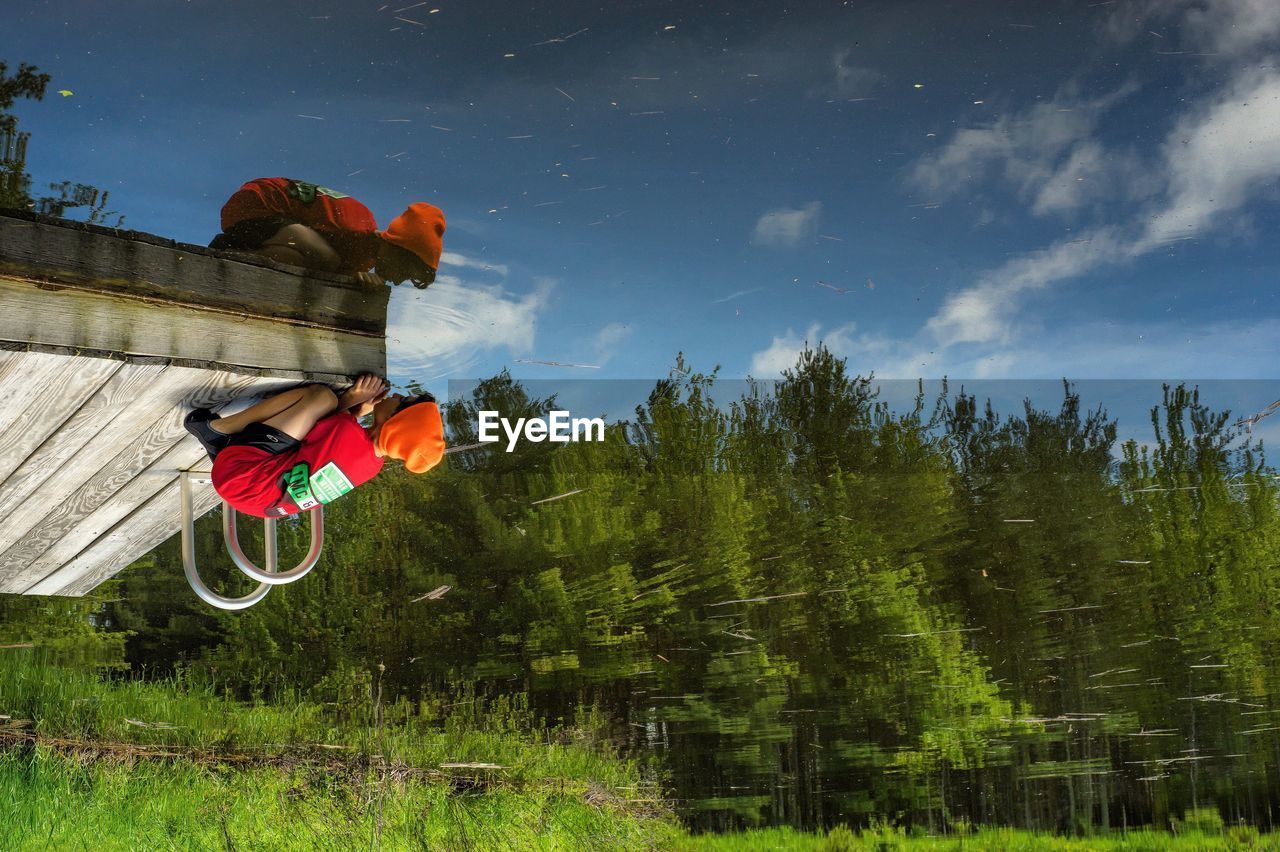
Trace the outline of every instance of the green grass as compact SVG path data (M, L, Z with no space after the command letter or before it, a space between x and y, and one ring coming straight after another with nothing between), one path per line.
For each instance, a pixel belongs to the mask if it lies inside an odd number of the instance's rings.
M336 778L321 772L258 769L228 772L185 762L128 764L104 760L82 762L40 747L30 754L0 754L0 818L6 850L49 849L135 850L140 849L243 849L268 850L349 849L353 848L483 850L506 849L642 849L677 830L669 823L639 819L587 803L579 796L542 789L535 791L495 790L481 794L457 794L444 785L390 783L385 789L374 776Z
M653 798L635 763L621 760L590 741L581 728L540 729L512 702L502 699L488 702L464 698L452 708L395 706L384 709L384 725L380 731L365 718L334 719L334 711L312 702L299 700L251 705L220 694L207 686L178 680L151 683L138 680L104 682L95 672L46 664L29 652L0 652L0 714L31 722L22 729L44 736L227 752L326 745L365 755L378 754L388 762L433 768L443 763L491 763L503 767L497 774L510 787L549 781L581 791L599 787L629 799ZM584 727L595 721L583 718Z
M689 835L681 829L638 764L611 753L588 732L601 721L586 715L573 727L539 727L518 701L466 695L382 709L382 724L373 724L376 703L361 686L330 706L293 699L269 705L241 703L205 685L180 678L162 682L106 681L92 671L49 664L33 653L6 650L0 662L0 715L13 718L0 721L0 832L3 849L344 849L353 848L483 850L669 849L678 852L913 850L1143 850L1280 849L1280 838L1243 828L1217 830L1216 813L1203 812L1177 833L1144 830L1076 839L1009 829L982 829L962 836L922 837L889 828L857 832L841 827L824 834L775 828L720 835ZM446 763L495 763L498 769L448 769Z
M0 722L0 826L4 849L86 848L251 849L641 849L672 841L681 831L636 763L607 752L578 727L534 727L518 703L467 698L425 706L384 708L383 724L373 725L348 705L329 707L298 700L269 705L248 705L181 679L164 682L106 681L89 671L50 665L32 654L7 652L0 662L0 713L13 719ZM493 769L442 769L448 762L497 764Z
M1233 828L1218 832L1191 831L1178 833L1143 830L1075 838L1011 829L981 829L973 833L946 837L920 837L889 829L855 832L840 826L826 834L801 832L788 828L763 829L730 834L686 836L670 842L672 852L744 852L748 850L776 850L780 852L913 852L1091 852L1166 852L1195 852L1199 850L1249 850L1280 849L1280 838L1251 828Z

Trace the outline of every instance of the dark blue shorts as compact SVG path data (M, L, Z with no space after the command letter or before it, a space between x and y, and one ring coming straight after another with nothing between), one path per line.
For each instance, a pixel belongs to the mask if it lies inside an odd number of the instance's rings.
M277 216L244 220L234 225L227 231L216 235L208 247L221 250L253 251L261 247L282 228L292 224L296 224L298 220Z

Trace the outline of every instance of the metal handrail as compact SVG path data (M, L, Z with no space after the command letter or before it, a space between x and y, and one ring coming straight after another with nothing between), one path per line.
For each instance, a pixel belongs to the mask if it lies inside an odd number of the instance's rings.
M239 542L236 524L236 511L224 502L224 540L232 560L242 572L261 583L269 585L281 585L290 583L302 578L316 565L322 553L324 529L323 505L317 505L310 513L311 542L308 552L301 562L287 572L276 572L277 564L276 518L264 519L265 528L264 535L266 570L261 569L244 554Z
M184 470L180 476L182 558L186 577L193 590L204 601L215 607L226 610L246 609L261 600L273 586L296 581L310 571L318 561L323 547L323 506L317 506L312 512L310 549L302 561L288 572L278 572L278 555L275 519L265 519L264 539L266 570L258 568L244 553L239 542L236 526L237 512L223 500L224 524L224 542L233 561L240 570L259 581L259 588L240 598L229 598L213 592L200 578L196 566L194 534L193 482L211 482L211 474Z

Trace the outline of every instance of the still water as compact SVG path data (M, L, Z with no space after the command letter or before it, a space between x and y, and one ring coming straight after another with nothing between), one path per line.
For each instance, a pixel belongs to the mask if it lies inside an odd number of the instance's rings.
M1280 792L1278 485L1261 452L1275 420L1243 421L1278 399L1275 182L1280 173L1280 10L1244 0L1133 3L655 4L432 4L28 4L1 13L6 203L208 245L224 202L245 180L282 174L358 197L384 225L413 201L438 205L449 223L435 283L394 288L388 315L389 380L445 399L451 445L475 444L479 410L524 417L560 407L611 422L604 443L464 449L423 480L388 473L333 507L327 561L310 579L240 615L213 614L189 595L173 541L128 570L92 616L107 628L131 630L121 658L142 671L203 666L245 697L298 689L335 704L354 699L381 662L390 697L525 694L536 714L571 721L596 707L614 743L651 763L688 823L701 828L895 821L941 830L975 822L1068 831L1160 823L1199 808L1270 827ZM54 616L29 601L3 600L10 627ZM50 75L42 100L22 85L22 62ZM305 530L285 524L285 547L301 548ZM211 518L201 552L219 547Z

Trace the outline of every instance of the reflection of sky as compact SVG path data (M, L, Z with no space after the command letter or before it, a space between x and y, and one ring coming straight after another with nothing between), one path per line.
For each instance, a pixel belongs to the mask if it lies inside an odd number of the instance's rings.
M453 2L161 3L25 3L6 10L0 59L32 62L55 76L47 99L18 105L36 183L70 178L104 187L131 227L203 244L214 234L220 203L246 178L278 174L313 180L360 197L384 224L412 199L440 203L450 220L442 279L424 294L402 287L393 297L390 351L393 380L417 377L439 391L446 377L489 375L508 365L517 378L661 376L682 349L694 368L773 378L806 341L824 340L857 370L888 376L1273 378L1280 324L1277 296L1276 179L1280 174L1280 5L1239 0L1149 0L1142 4L901 2L862 9L834 3L617 6L568 2L545 6ZM599 366L598 371L522 363L526 359ZM1275 395L1240 403L1256 411Z

